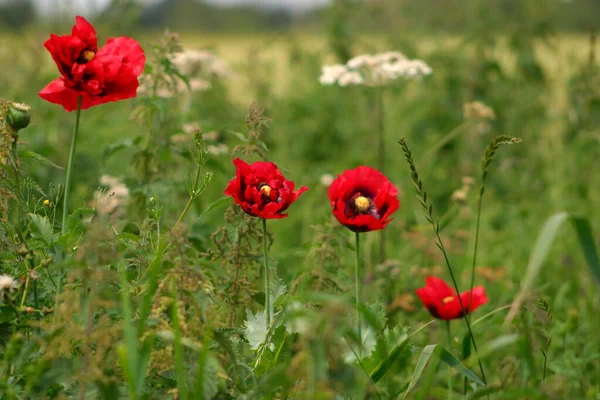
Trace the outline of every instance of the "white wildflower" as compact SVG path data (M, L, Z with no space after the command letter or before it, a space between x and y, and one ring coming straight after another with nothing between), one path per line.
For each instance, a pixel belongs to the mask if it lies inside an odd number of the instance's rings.
M189 50L177 53L169 57L171 61L183 75L190 76L197 76L200 74L226 77L231 74L231 71L227 64L227 63L210 51L202 50Z
M1 275L0 276L0 292L10 292L16 290L18 286L17 282L10 276L5 274Z
M333 175L329 174L323 174L320 178L320 184L326 187L329 187L333 181L334 179Z
M108 188L107 190L98 190L95 192L96 204L96 209L100 215L113 215L118 209L127 204L129 197L129 191L126 185L122 183L120 179L118 178L107 175L102 175L100 178L100 183Z
M432 70L426 63L419 59L410 60L401 53L394 51L383 52L385 53L371 54L364 54L350 59L346 65L339 65L323 66L322 70L323 72L319 79L322 84L332 84L336 83L342 86L356 85L375 86L384 86L399 78L411 79L431 74Z
M207 91L212 87L211 83L205 80L197 78L189 80L189 89L193 92Z
M336 65L324 66L322 68L322 73L319 79L321 84L328 85L336 83L341 76L348 70L346 66L339 64L334 64Z
M362 76L359 72L354 71L350 71L345 73L338 79L338 84L343 87L353 85L358 85L363 84L364 80Z
M208 145L207 148L208 151L211 155L216 156L227 154L229 151L228 145L222 143L221 144L213 145Z

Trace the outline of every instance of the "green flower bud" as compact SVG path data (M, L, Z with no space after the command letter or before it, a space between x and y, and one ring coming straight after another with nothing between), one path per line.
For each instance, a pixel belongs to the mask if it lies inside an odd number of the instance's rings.
M11 102L9 105L9 109L7 115L7 121L10 127L11 127L16 131L20 130L28 126L30 122L30 116L29 111L30 107L24 104Z

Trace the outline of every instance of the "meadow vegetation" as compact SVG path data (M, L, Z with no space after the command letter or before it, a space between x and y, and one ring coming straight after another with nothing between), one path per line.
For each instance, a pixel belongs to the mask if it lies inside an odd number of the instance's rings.
M67 34L72 20L51 31L28 28L0 36L0 266L0 399L80 398L199 399L600 399L600 264L597 250L600 239L600 83L599 48L592 35L567 33L540 34L523 26L501 33L478 30L462 34L382 33L336 37L334 33L208 34L147 31L130 33L142 46L147 60L136 97L82 109L66 225L62 226L65 176L76 113L42 100L37 93L60 74L43 44L50 33ZM401 203L385 231L384 251L380 253L381 234L362 232L359 239L333 216L328 189L337 175L362 165L377 168L381 161ZM232 160L238 157L248 162L273 161L288 180L310 189L288 206L286 219L269 219L264 231L261 219L244 212L224 191L237 172ZM320 84L323 65L348 62L339 44L353 56L394 50L425 61L433 73L414 79L398 79L384 88ZM461 292L483 285L488 300L474 312L448 322L429 312L415 293L430 275L444 279L453 288L450 272ZM98 22L99 45L123 33ZM378 131L385 142L385 160L378 159ZM268 301L264 284L266 261L270 277Z

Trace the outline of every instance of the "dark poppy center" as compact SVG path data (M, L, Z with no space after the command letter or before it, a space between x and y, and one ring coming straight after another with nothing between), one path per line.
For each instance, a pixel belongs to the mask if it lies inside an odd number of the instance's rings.
M345 213L347 217L351 218L360 215L370 215L378 219L381 219L381 216L378 211L374 203L372 198L367 192L357 191L346 203Z
M80 55L76 61L80 64L84 64L89 62L93 60L96 54L93 50L86 50L82 51Z

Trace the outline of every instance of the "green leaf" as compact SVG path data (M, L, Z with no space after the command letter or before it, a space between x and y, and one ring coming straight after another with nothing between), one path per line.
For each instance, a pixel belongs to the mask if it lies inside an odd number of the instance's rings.
M102 161L105 162L114 155L120 151L124 149L132 147L134 143L132 139L125 139L110 145L105 148L102 157Z
M502 399L512 400L517 399L546 399L546 396L536 388L530 386L525 388L507 388L504 386L495 386L493 387L485 387L475 391L468 396L467 399L472 400L487 397L491 394L498 393L493 398L497 400Z
M200 214L199 218L201 218L215 209L225 206L229 204L230 204L230 199L232 199L228 196L224 196L208 205L208 207Z
M238 138L238 139L244 143L247 143L248 141L248 140L244 134L237 132L229 130L227 132L232 134Z
M434 319L428 323L422 326L412 333L401 340L387 355L371 373L370 377L373 382L376 383L383 378L393 365L406 349L408 345L409 341L408 339L435 321Z
M432 363L436 363L440 360L450 367L454 369L462 375L480 385L484 385L483 380L482 382L476 374L466 367L455 357L444 348L437 344L425 346L420 356L410 381L408 388L404 394L403 398L407 398L408 395L415 386L429 361L433 357ZM435 368L435 365L431 365L430 368Z
M540 232L537 239L533 250L531 253L521 288L513 303L510 311L505 321L505 325L511 322L518 312L529 290L533 284L535 279L539 274L554 241L560 228L565 221L570 221L575 229L579 243L583 251L586 262L592 275L600 286L600 263L595 242L588 219L580 215L565 212L561 212L553 215L547 219Z
M383 378L403 352L406 350L409 342L409 338L408 336L395 346L388 354L371 373L370 377L373 382L376 383Z
M32 151L28 151L22 150L18 152L21 159L32 159L41 163L45 165L53 167L59 169L63 169L65 168L61 167L42 155Z
M266 316L265 312L259 312L255 315L249 310L247 310L247 318L244 330L245 331L245 335L249 343L252 350L257 350L264 341L267 335L266 326Z
M92 218L96 213L94 209L88 208L79 208L74 211L68 216L67 221L67 227L70 234L72 234L75 232L80 232L80 227L83 220Z
M51 246L53 244L54 240L53 230L50 222L47 217L35 214L30 213L29 216L31 221L30 228L32 234L32 238L42 240L47 246Z

